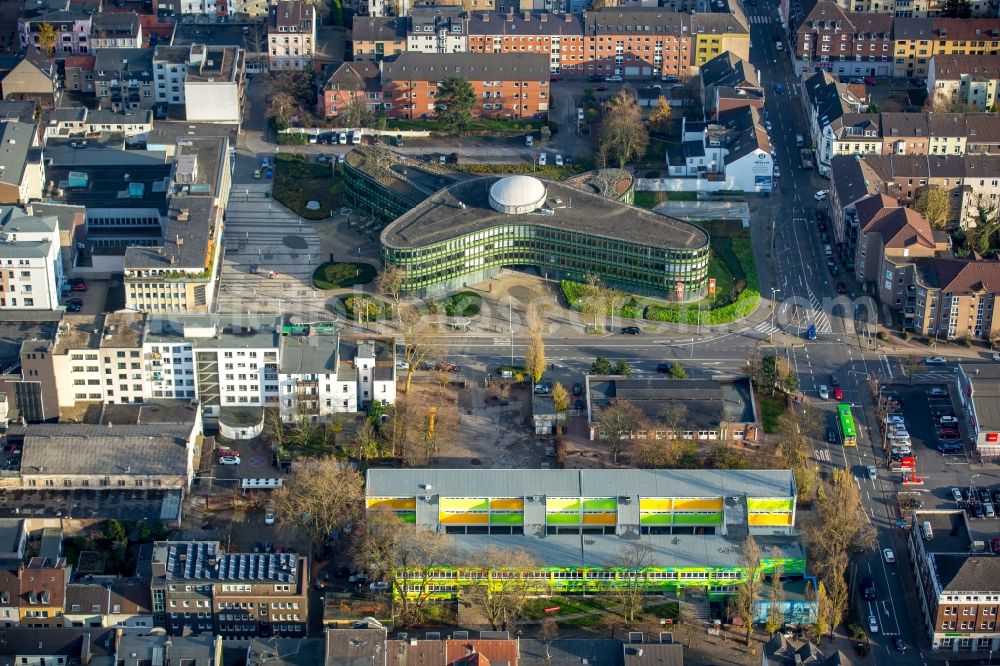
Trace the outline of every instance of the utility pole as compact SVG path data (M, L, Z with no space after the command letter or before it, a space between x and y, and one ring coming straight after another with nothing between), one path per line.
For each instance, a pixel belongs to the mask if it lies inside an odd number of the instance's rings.
M509 301L509 330L511 350L511 366L514 367L514 341L512 323L512 297L509 293L508 297Z

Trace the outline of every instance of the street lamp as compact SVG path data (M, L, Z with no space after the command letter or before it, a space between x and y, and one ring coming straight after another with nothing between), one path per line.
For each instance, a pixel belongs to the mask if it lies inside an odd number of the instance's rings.
M771 287L772 295L772 302L771 325L769 335L769 339L773 339L774 317L777 307L776 298L776 294L781 292L780 288Z
M975 501L975 497L973 495L973 488L975 479L983 474L976 474L971 476L969 486L969 493L970 497L969 501L971 502Z

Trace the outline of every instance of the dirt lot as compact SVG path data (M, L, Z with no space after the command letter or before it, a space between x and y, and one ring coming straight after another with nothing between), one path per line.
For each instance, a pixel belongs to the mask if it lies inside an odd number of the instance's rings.
M545 447L551 445L543 438L536 439L530 426L531 412L530 395L526 386L507 390L502 393L470 385L462 389L454 385L443 386L438 382L414 382L407 400L421 412L431 405L438 407L438 427L451 429L457 436L440 435L439 449L427 466L442 468L538 468L549 460L545 455Z

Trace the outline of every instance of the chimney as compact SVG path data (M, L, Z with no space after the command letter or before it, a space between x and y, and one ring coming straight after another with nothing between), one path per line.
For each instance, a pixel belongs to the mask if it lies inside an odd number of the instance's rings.
M544 12L540 14L540 21L543 22L547 22L548 13L544 13Z
M91 663L91 635L88 631L82 634L81 646L80 663L86 666Z
M528 11L524 11L526 12L523 12L523 20L526 21L530 21L531 15L532 14Z
M564 20L567 24L568 23L572 22L573 18L572 14L568 12L564 14Z
M489 22L490 18L490 13L486 12L482 14L482 18L483 22Z

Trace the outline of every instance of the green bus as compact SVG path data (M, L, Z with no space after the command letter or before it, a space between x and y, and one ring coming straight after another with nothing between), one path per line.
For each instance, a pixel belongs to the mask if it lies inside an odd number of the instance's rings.
M842 403L837 406L840 431L843 445L847 447L853 447L857 445L857 437L855 423L851 410L851 405Z

